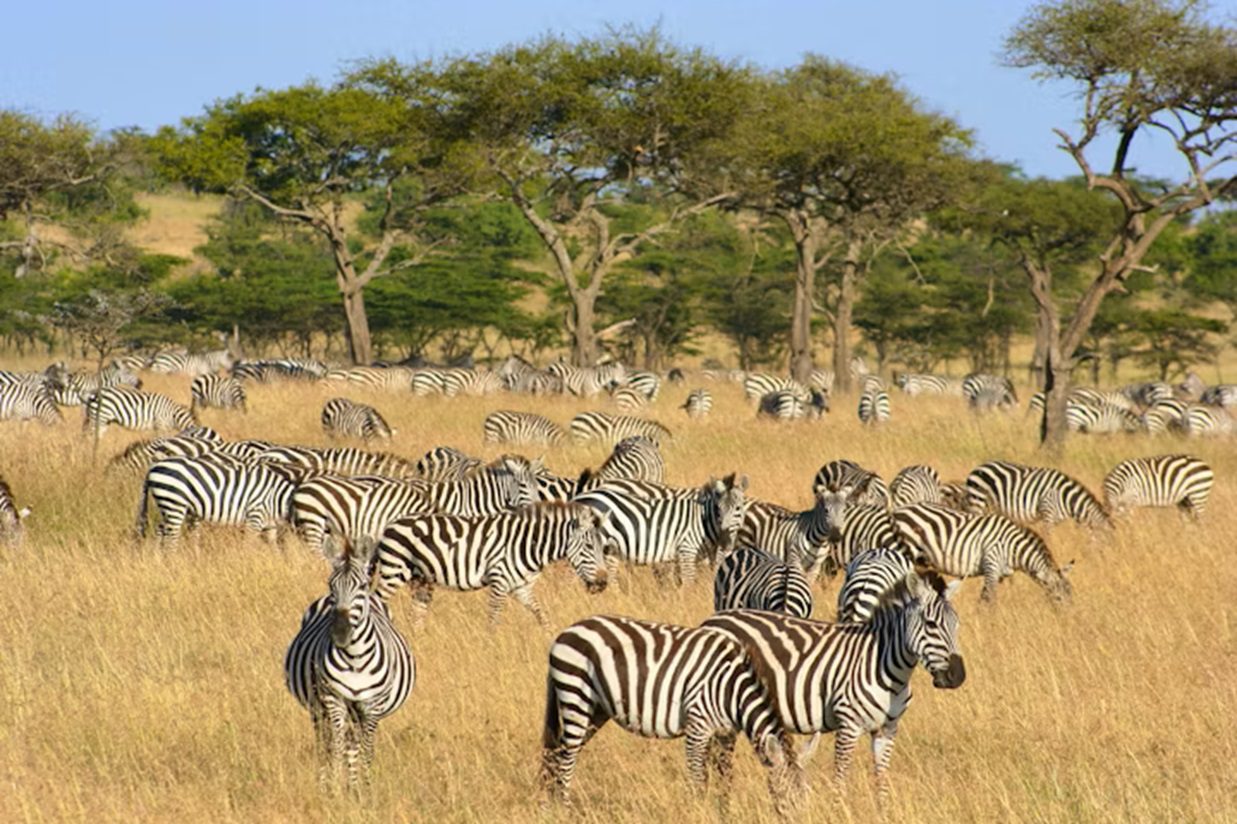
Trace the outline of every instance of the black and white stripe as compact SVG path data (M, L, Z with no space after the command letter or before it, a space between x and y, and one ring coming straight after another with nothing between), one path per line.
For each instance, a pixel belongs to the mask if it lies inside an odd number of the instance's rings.
M219 450L223 440L215 433L211 432L210 437L197 434L180 434L173 436L135 441L110 460L107 467L109 471L122 470L144 474L151 464L158 460L174 457L196 457ZM246 457L241 454L233 457Z
M912 465L903 468L896 474L889 486L892 507L896 508L917 503L936 503L941 501L940 477L935 469L926 465Z
M578 367L560 362L549 364L546 371L559 379L565 392L581 397L591 398L605 390L614 382L622 383L626 377L626 369L622 364L616 363L606 364L594 367Z
M842 494L846 499L856 503L887 507L891 504L888 488L880 475L846 459L836 459L820 467L813 480L813 491L818 495L825 491Z
M484 463L481 459L473 457L453 447L447 446L438 446L430 449L415 462L416 478L427 481L459 480Z
M880 388L865 390L859 399L857 413L860 422L864 424L878 424L887 422L891 416L890 398L887 392Z
M1017 404L1017 395L1011 380L1006 377L983 373L973 373L964 377L961 384L963 396L967 399L972 408L980 411L998 408L1011 408Z
M670 439L670 431L658 422L630 416L609 414L602 412L591 411L578 414L570 421L570 429L573 440L577 443L595 440L613 444L627 437L641 435L660 445Z
M362 771L367 773L374 754L374 737L378 723L403 705L415 684L415 662L407 643L392 623L386 604L369 590L372 544L354 548L345 543L341 553L333 559L328 594L310 605L303 616L299 630L287 650L284 663L286 686L299 703L310 712L321 762L321 778L326 785L341 766L345 767L349 787L356 788Z
M412 462L387 452L376 452L352 447L323 449L291 446L274 446L253 457L257 461L278 464L284 464L300 468L307 474L332 474L348 476L373 475L406 480L415 480L423 477Z
M714 611L732 609L753 609L773 611L805 618L811 617L813 602L810 584L799 563L784 563L781 559L762 550L751 547L743 547L729 554L719 562L714 581Z
M490 413L485 419L483 425L484 441L490 443L556 445L561 443L565 436L564 429L546 417L535 413L500 410Z
M20 547L24 533L24 521L31 512L30 508L17 506L10 486L4 479L0 477L0 546L12 549Z
M1187 407L1181 423L1184 432L1191 437L1214 437L1231 435L1237 427L1226 408L1192 404Z
M624 385L611 389L611 400L621 412L637 412L647 407L649 403L648 397L640 389L630 386Z
M54 396L57 403L66 406L78 406L83 404L90 395L102 388L113 386L125 386L136 389L142 388L142 382L134 372L125 367L113 362L97 373L76 372L66 375L61 385L55 389Z
M858 554L870 549L881 547L901 548L902 542L892 515L884 506L850 503L844 509L841 534L837 542L831 545L828 557L818 557L808 568L809 577L815 578L820 571L831 577L839 570L844 569Z
M820 390L810 390L803 394L793 390L778 390L760 397L757 415L780 420L818 419L829 410L827 398Z
M695 419L707 417L711 412L713 404L713 399L711 394L707 389L699 388L690 392L682 407L688 416Z
M324 405L321 414L321 422L324 433L329 437L342 437L357 438L368 442L372 440L390 440L395 433L382 416L374 407L341 397L330 398Z
M63 417L52 394L43 386L25 382L0 383L0 420L15 420L20 421L35 420L45 425L53 425L62 421Z
M737 540L739 546L753 546L777 556L789 563L809 568L827 553L829 544L840 540L846 502L846 495L822 489L816 496L814 506L809 510L796 512L768 502L753 500L746 501L744 518Z
M1201 403L1231 409L1237 408L1237 384L1218 384L1207 388L1203 391L1199 399Z
M394 391L410 391L415 370L405 367L394 366L390 367L366 366L359 366L346 369L334 369L326 371L320 380L326 384L341 382L373 390Z
M880 607L883 600L910 576L914 570L912 563L903 550L886 547L877 547L857 553L846 566L844 581L839 591L837 601L837 623L867 623Z
M259 383L270 383L285 380L311 381L320 379L326 375L328 368L324 363L315 360L287 358L283 359L266 359L254 361L238 361L233 364L230 371L231 375L239 380L249 380Z
M893 381L905 394L911 397L922 395L955 395L959 396L963 394L961 382L955 379L931 374L917 373L901 373L895 372Z
M1203 515L1214 481L1214 473L1210 466L1196 457L1178 454L1129 459L1118 463L1107 475L1103 484L1106 506L1113 515L1122 515L1137 507L1176 507L1184 514L1196 521Z
M1095 496L1078 481L1053 468L1029 466L1006 461L989 461L975 468L968 476L966 482L972 511L976 513L993 512L1024 524L1040 524L1051 527L1069 518L1092 529L1111 525L1107 514Z
M133 430L178 431L197 425L197 418L193 411L163 395L136 390L126 387L110 387L99 390L85 402L85 429L101 435L113 424Z
M582 474L578 484L578 492L615 480L624 479L660 483L664 482L665 466L663 458L656 442L644 436L632 436L619 441L600 468L594 472L587 470Z
M784 391L790 392L799 397L804 398L809 397L809 391L807 387L790 377L772 375L765 373L750 373L743 380L743 386L745 397L748 401L759 401L769 394Z
M172 351L158 353L150 363L149 370L156 373L196 375L213 374L229 369L235 360L227 349L198 353L176 352Z
M208 408L240 409L247 412L247 394L241 381L233 377L228 377L210 374L196 376L190 384L191 409Z

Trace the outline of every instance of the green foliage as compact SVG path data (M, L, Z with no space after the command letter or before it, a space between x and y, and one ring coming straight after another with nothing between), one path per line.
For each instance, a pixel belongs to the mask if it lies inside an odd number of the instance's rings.
M107 357L125 345L145 343L137 327L141 321L157 317L171 304L167 296L147 289L125 290L90 289L77 292L52 304L49 320L52 325L72 336L86 349L96 354L96 368L102 368Z
M1195 234L1186 241L1191 262L1190 271L1184 282L1186 291L1200 299L1220 301L1226 305L1231 313L1237 314L1237 210L1230 209L1206 215L1198 224Z

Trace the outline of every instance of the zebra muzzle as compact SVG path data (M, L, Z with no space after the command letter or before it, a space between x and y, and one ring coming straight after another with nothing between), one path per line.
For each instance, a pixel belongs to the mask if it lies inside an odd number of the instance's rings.
M933 684L935 688L952 689L959 687L965 682L966 674L963 658L957 654L951 654L947 668L933 673Z

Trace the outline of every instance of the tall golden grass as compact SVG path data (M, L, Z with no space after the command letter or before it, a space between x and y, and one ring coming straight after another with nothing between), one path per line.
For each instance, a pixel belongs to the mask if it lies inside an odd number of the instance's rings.
M439 593L423 632L413 635L403 595L393 605L418 661L418 682L406 706L380 725L372 791L362 804L318 791L309 717L283 688L282 657L307 603L324 592L327 565L292 540L279 550L222 530L172 553L131 542L139 479L103 475L102 463L138 435L109 431L95 465L75 411L59 429L0 423L0 471L33 510L24 547L0 555L5 597L0 616L0 821L540 821L536 784L548 634L515 603L496 632L487 628L483 594ZM1107 468L1127 456L1189 450L1211 461L1219 478L1204 525L1185 528L1172 511L1140 511L1104 546L1067 524L1048 538L1060 561L1076 559L1073 606L1055 609L1036 585L1020 575L1002 585L996 606L980 607L978 580L966 583L958 601L969 679L960 690L935 692L922 672L912 681L918 695L902 724L892 768L892 821L1237 821L1232 785L1237 754L1237 655L1234 626L1237 455L1231 441L1181 442L1140 437L1074 438L1059 465L1097 491ZM812 473L827 460L846 456L890 476L903 464L929 463L954 480L988 457L1038 461L1031 422L1020 413L975 418L955 399L913 400L894 395L894 420L881 430L863 430L845 399L824 422L781 425L755 420L736 385L714 383L715 413L705 422L691 422L676 408L692 385L668 388L651 411L678 435L665 451L670 483L688 485L737 469L750 476L752 495L794 506L808 505ZM687 785L682 743L641 740L610 726L584 750L577 781L577 812L550 811L549 821L716 821L713 799L695 797ZM564 398L427 399L349 392L377 406L399 430L391 449L410 458L439 443L494 457L502 450L481 443L481 420L494 408L536 409L564 423L586 404ZM568 569L546 574L538 589L557 627L596 612L694 624L711 611L708 575L686 590L662 589L642 570L598 596L588 596ZM202 418L225 435L321 444L318 410L336 388L255 386L248 415L207 411ZM831 757L826 746L811 768L813 792L802 815L818 820L869 821L876 816L868 753L861 753L840 804L829 789ZM762 773L747 745L740 745L732 809L739 820L773 820ZM601 461L603 446L548 449L548 465L566 474ZM188 402L187 379L154 377L149 386ZM832 617L836 583L818 594L816 617Z

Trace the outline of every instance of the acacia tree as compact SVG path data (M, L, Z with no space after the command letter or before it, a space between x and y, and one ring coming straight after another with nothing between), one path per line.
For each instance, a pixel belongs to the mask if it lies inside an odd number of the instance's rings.
M1173 222L1234 190L1237 134L1229 130L1237 115L1237 31L1203 21L1200 3L1187 0L1059 0L1035 6L1006 38L1004 60L1011 66L1031 69L1040 80L1064 80L1077 87L1083 109L1077 130L1056 129L1062 147L1076 163L1088 187L1109 194L1119 208L1119 217L1096 259L1094 277L1075 302L1068 320L1064 320L1051 279L1029 272L1031 288L1049 339L1044 384L1046 402L1041 427L1041 443L1058 450L1066 435L1065 411L1072 363L1106 295L1121 289L1129 274L1143 269L1143 260L1160 234ZM1178 184L1159 186L1132 177L1134 138L1153 132L1171 140L1186 169ZM1102 151L1097 141L1111 135L1115 138L1107 171L1092 160Z
M182 130L163 129L154 144L170 174L198 190L221 191L258 203L280 218L312 229L328 243L343 304L350 354L354 364L372 361L372 343L363 290L377 277L419 264L434 245L418 235L419 219L425 210L458 192L458 180L445 161L423 111L406 98L393 98L345 81L327 89L313 84L231 98L212 105L203 116L185 120ZM350 233L350 206L362 202L376 213L374 237L365 240ZM398 245L404 253L391 258Z
M659 33L622 30L600 38L570 42L551 37L485 55L451 61L432 73L419 66L395 72L390 64L376 66L369 79L377 85L414 90L428 82L436 84L439 109L467 156L476 158L479 186L514 203L548 251L571 303L567 326L572 339L572 362L579 365L594 364L599 356L596 303L608 274L684 217L699 213L726 199L723 192L693 198L684 194L688 159L701 144L725 132L742 109L746 72L697 50L683 50L665 41ZM653 206L637 224L618 219L613 206L638 201Z

